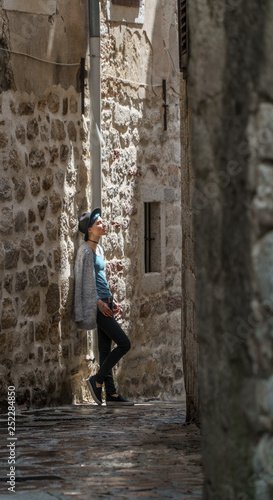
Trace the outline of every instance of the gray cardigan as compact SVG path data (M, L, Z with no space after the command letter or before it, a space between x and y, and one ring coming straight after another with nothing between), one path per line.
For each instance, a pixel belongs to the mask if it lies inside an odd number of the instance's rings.
M75 287L74 290L74 318L78 328L84 330L90 330L96 328L97 304L97 297L95 276L92 247L85 241L79 248L77 253L74 270Z

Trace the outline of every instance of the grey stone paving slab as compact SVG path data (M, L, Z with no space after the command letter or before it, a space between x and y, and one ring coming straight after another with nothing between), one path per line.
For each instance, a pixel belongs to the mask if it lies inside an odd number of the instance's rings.
M0 475L0 499L19 497L18 500L68 500L76 498L83 499L129 499L138 500L167 499L196 500L202 498L202 472L200 450L200 431L194 424L185 425L185 404L176 402L153 402L143 403L130 407L117 408L87 404L17 412L16 421L16 493L11 495L7 490L6 475L8 470L7 457L3 459ZM1 435L1 449L5 449L7 444L7 436ZM1 415L1 428L5 428L7 416Z

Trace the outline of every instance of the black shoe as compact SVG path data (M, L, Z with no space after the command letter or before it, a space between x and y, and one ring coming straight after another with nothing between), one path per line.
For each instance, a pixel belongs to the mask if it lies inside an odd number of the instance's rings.
M103 404L102 403L101 395L102 391L102 387L97 387L96 384L95 380L95 376L92 376L87 379L86 378L87 385L95 402L99 405Z
M107 395L106 398L106 405L109 406L115 406L113 405L120 406L133 406L134 404L134 402L126 400L121 396L120 395L116 396Z

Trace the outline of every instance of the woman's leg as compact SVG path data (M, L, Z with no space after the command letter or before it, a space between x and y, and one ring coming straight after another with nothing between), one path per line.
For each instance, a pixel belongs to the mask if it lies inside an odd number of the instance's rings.
M111 370L117 363L130 349L130 341L122 329L117 322L114 317L105 317L99 310L97 314L98 332L98 336L100 356L102 360L102 364L100 364L100 368L96 376L95 380L101 384L105 381L107 394L115 394L115 387L111 383ZM111 352L111 341L115 342L116 346ZM108 341L105 339L108 338Z
M100 367L102 366L105 360L111 351L111 346L112 342L111 338L106 335L102 329L98 326L97 330L98 332L98 339L99 359ZM116 393L116 390L113 378L112 369L111 369L106 378L104 381L105 385L106 393L111 395Z

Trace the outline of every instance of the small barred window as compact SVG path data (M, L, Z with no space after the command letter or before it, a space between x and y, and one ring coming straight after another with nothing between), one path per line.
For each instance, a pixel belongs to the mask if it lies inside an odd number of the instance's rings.
M189 38L188 17L187 0L178 0L178 10L179 32L179 44L180 66L180 70L184 72L188 66L189 50Z

